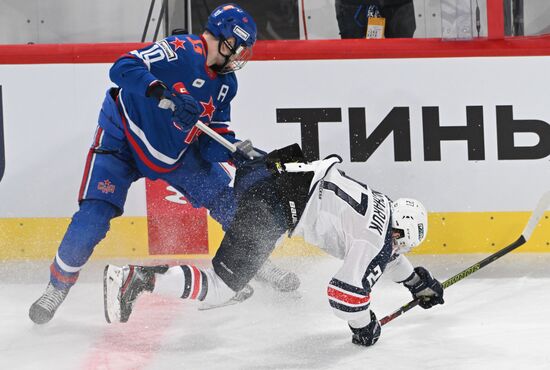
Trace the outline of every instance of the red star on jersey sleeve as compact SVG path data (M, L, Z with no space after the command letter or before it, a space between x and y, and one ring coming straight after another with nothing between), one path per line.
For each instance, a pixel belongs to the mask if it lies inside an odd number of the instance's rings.
M180 48L186 50L184 45L184 41L177 38L175 40L170 42L174 47L174 51L176 51Z

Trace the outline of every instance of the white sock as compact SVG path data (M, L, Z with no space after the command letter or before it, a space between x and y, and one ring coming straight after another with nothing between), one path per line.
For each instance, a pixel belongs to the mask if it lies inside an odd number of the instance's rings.
M184 274L181 266L175 266L168 269L166 273L162 274L155 274L156 279L154 288L153 293L158 294L165 296L172 297L176 297L180 298L182 295L184 290L185 280Z
M215 272L212 268L200 269L192 265L183 265L169 268L167 272L163 274L155 274L156 280L153 293L159 294L165 296L204 301L210 304L220 304L232 298L236 293L229 288Z
M235 296L236 292L229 288L221 278L215 272L213 268L209 268L204 270L208 280L208 291L203 302L214 305L223 303Z

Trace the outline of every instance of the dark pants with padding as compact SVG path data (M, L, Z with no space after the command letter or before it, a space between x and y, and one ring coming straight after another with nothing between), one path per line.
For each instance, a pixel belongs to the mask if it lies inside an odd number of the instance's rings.
M272 252L279 237L285 233L287 229L284 212L281 204L281 200L272 181L268 180L261 181L248 190L239 203L235 217L231 225L227 230L220 246L212 262L215 271L229 287L235 291L241 290L254 276Z

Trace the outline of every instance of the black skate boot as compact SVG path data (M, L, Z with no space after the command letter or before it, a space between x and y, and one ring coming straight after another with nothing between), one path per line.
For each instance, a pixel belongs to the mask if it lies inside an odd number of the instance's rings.
M65 289L58 289L49 283L45 291L39 299L32 304L29 310L29 316L32 321L37 324L44 324L50 321L53 317L56 311L64 300L69 292L69 288Z
M260 281L268 284L273 287L273 288L283 292L288 292L297 290L300 285L300 279L295 273L281 268L276 265L268 259L262 266L255 276L256 279Z
M152 292L155 284L155 273L165 273L168 269L168 265L154 266L144 266L128 265L121 268L113 265L106 265L104 272L104 310L107 323L118 322L127 322L131 313L134 305L139 295L145 291Z

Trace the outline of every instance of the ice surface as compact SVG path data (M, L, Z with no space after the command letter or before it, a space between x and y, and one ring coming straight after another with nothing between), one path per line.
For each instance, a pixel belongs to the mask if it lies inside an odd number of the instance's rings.
M0 263L1 298L0 313L0 369L329 369L550 369L550 255L510 254L446 290L446 304L427 311L417 307L383 327L381 339L373 348L353 346L346 323L333 316L325 294L326 284L339 265L339 261L328 257L295 260L277 259L278 263L298 272L302 280L300 291L289 294L276 292L258 282L253 283L256 291L253 297L241 304L200 312L195 304L178 299L163 299L150 295L141 298L128 324L107 325L103 317L101 276L105 260L90 263L53 320L45 326L34 325L27 317L29 305L43 292L48 276L48 262ZM486 256L482 255L462 256L412 256L412 262L430 268L438 278L446 279ZM382 278L372 294L373 308L380 318L410 300L409 292L400 286Z

